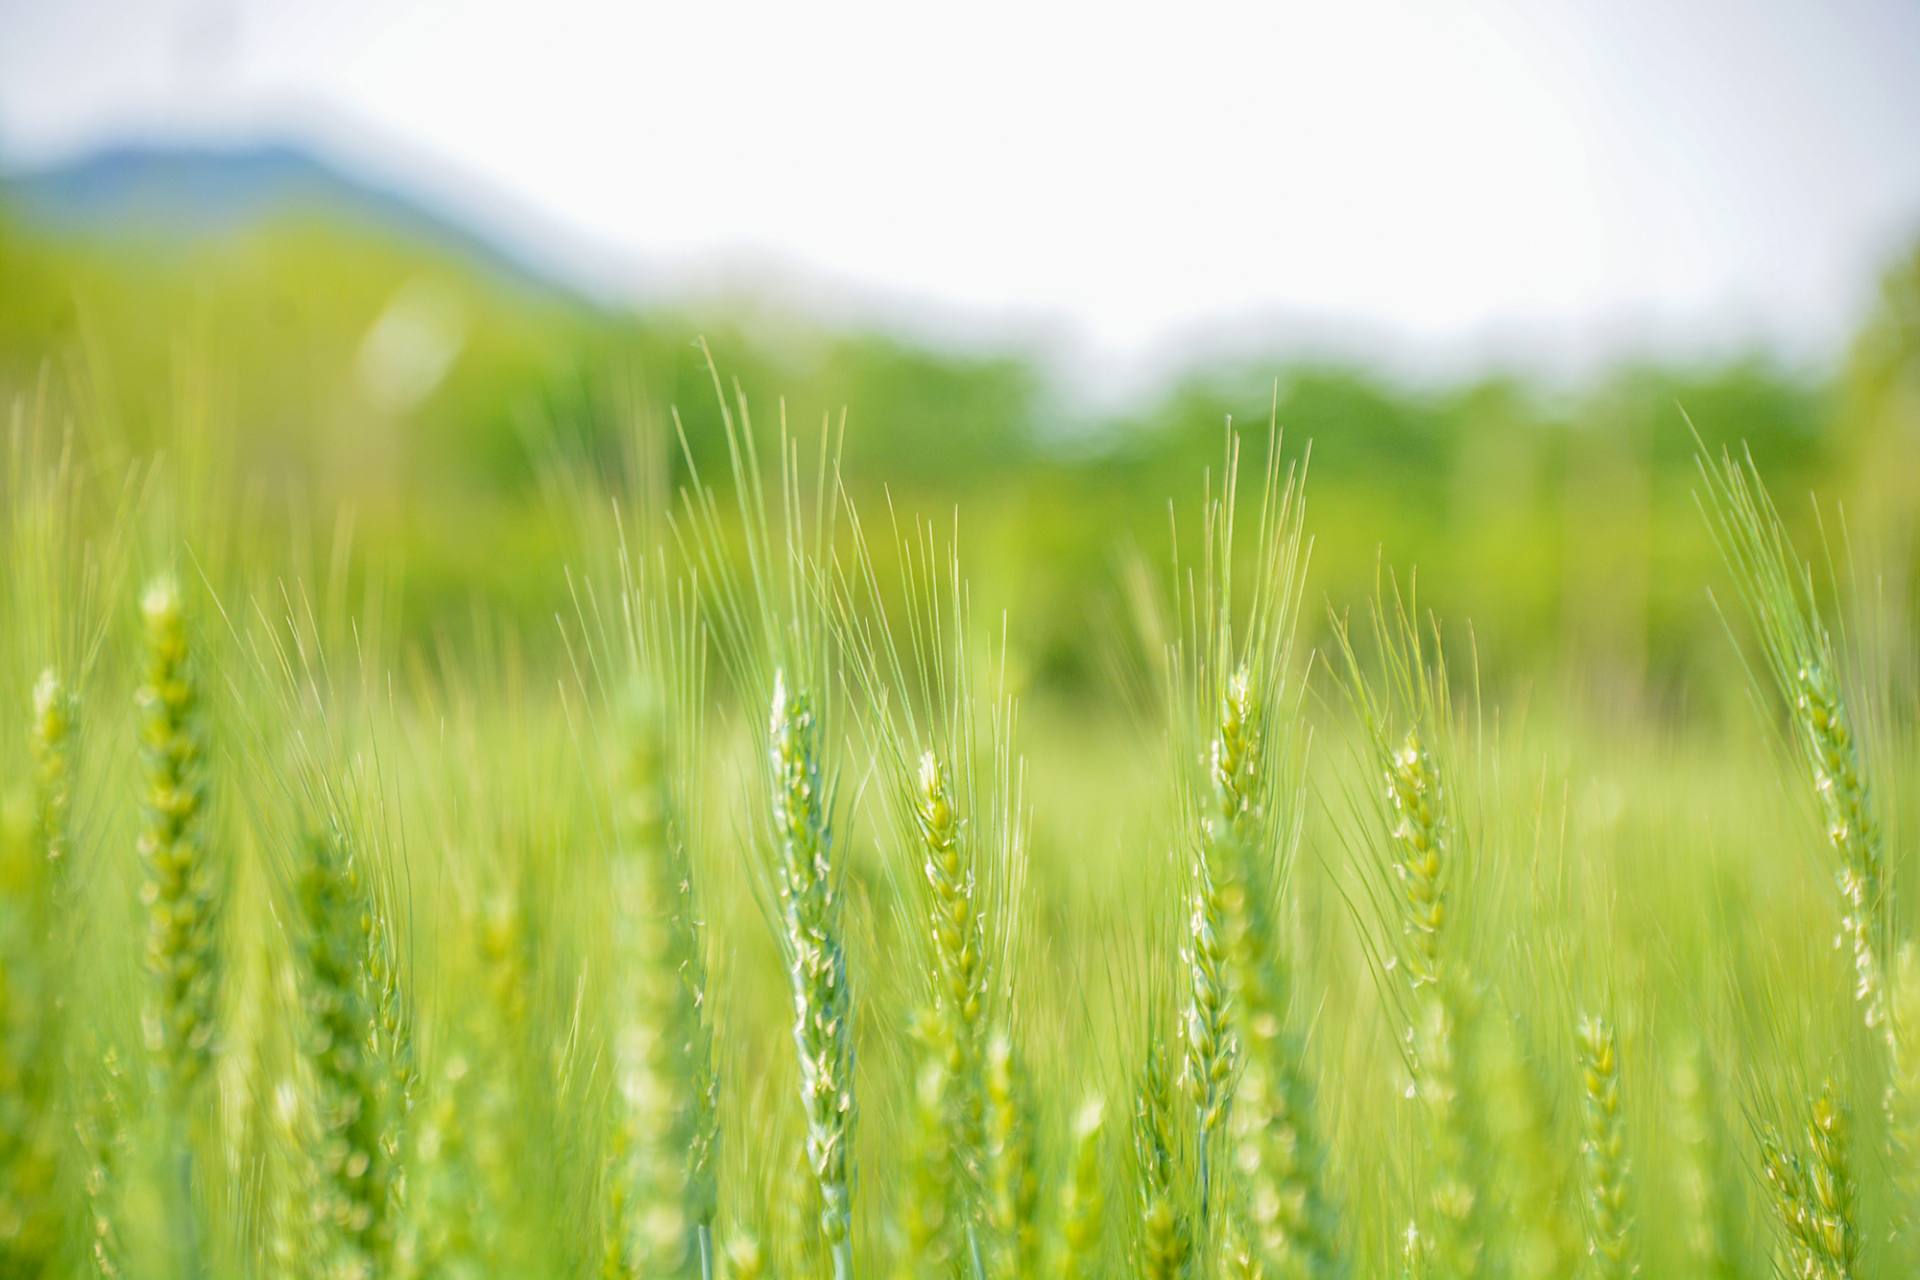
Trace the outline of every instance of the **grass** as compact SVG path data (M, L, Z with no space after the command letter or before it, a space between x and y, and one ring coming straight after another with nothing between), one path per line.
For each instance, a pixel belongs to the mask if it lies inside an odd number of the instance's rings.
M0 819L0 1274L28 1276L594 1276L1232 1277L1907 1274L1916 1261L1920 984L1908 934L1916 686L1866 641L1915 634L1906 614L1866 627L1851 543L1810 561L1746 459L1702 456L1701 503L1729 564L1725 687L1663 719L1598 716L1479 670L1471 631L1422 610L1410 576L1388 577L1358 620L1307 608L1312 543L1304 449L1230 436L1193 512L1175 503L1170 566L1127 569L1135 628L1090 619L1088 666L1117 673L1104 702L1064 701L1026 684L1019 627L970 576L962 523L860 511L839 476L839 424L762 431L716 375L729 467L665 497L654 481L558 462L551 488L574 533L556 579L558 662L485 616L460 643L423 651L392 641L378 548L261 546L237 505L185 501L215 482L40 446L14 449L0 631Z

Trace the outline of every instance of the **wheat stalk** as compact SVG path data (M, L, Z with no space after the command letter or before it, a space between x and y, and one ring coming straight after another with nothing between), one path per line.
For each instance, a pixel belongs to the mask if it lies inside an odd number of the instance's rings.
M1260 775L1266 758L1261 705L1253 694L1250 670L1244 665L1229 679L1211 759L1216 808L1205 838L1223 846L1233 870L1220 893L1234 1000L1233 1012L1243 1065L1233 1104L1232 1125L1236 1171L1243 1184L1244 1234L1248 1253L1262 1270L1278 1276L1325 1276L1338 1271L1335 1215L1322 1178L1322 1155L1312 1126L1312 1093L1302 1070L1299 1039L1291 1033L1280 948L1271 919L1270 859L1259 851L1274 835L1265 822L1272 782Z
M49 954L51 913L45 900L52 868L44 862L24 823L0 814L0 1271L37 1274L53 1260L57 1241L57 1132L52 1124L61 1107L61 1057L55 1005L59 974Z
M1105 1108L1097 1096L1082 1103L1073 1120L1068 1168L1060 1190L1055 1271L1056 1280L1085 1280L1097 1274L1105 1221L1104 1172L1102 1161L1105 1132Z
M1791 1150L1775 1131L1762 1135L1761 1168L1783 1231L1790 1274L1810 1280L1849 1280L1858 1275L1860 1238L1855 1215L1856 1196L1846 1113L1829 1081L1811 1101L1806 1128L1807 1144L1803 1151Z
M200 691L191 659L179 591L167 578L150 587L142 602L148 665L136 700L141 713L140 740L146 765L144 798L146 822L138 843L147 878L142 893L148 916L146 959L155 987L147 1018L147 1039L169 1096L180 1106L206 1074L214 1050L219 976L218 924L219 882L204 836L204 752L200 737Z
M1039 1266L1038 1227L1039 1178L1033 1145L1035 1122L1030 1082L1008 1034L1003 1031L991 1035L986 1048L983 1082L985 1122L984 1149L989 1217L995 1236L996 1273L1003 1276L1033 1276Z
M1439 1275L1464 1279L1482 1274L1485 1257L1485 1198L1482 1185L1482 1158L1470 1092L1477 1069L1468 1052L1475 1039L1465 1021L1472 1016L1473 1003L1464 992L1453 992L1423 1001L1414 1042L1419 1065L1415 1088L1427 1111L1433 1162L1430 1179L1431 1232L1424 1247Z
M1475 1072L1467 1058L1471 1043L1472 989L1444 966L1440 941L1446 918L1449 824L1438 770L1416 729L1410 729L1384 770L1388 803L1394 822L1389 834L1403 896L1401 904L1408 978L1416 999L1414 1053L1417 1092L1427 1107L1435 1160L1430 1201L1433 1219L1429 1245L1441 1274L1461 1278L1479 1275L1483 1259L1485 1199L1480 1184L1476 1117L1469 1100Z
M410 1123L418 1091L418 1066L415 1055L414 1012L402 983L398 946L389 912L377 892L370 892L362 925L363 985L371 1005L368 1054L378 1066L372 1084L374 1105L383 1122L375 1142L388 1177L381 1247L389 1253L396 1247L404 1196L404 1164Z
M394 1147L398 1118L388 1113L395 1100L388 1086L392 1070L379 1020L380 988L373 985L369 952L375 908L362 866L340 831L328 831L308 837L295 888L300 995L304 1010L306 1055L313 1079L313 1114L318 1132L314 1160L320 1181L312 1188L314 1217L322 1232L331 1274L345 1278L378 1276L391 1267L395 1229L393 1215L398 1175Z
M1703 486L1702 507L1758 633L1766 673L1791 720L1792 738L1809 778L1834 861L1833 872L1841 906L1840 937L1854 962L1854 995L1866 1026L1880 1038L1889 1087L1883 1101L1896 1157L1914 1180L1912 1154L1901 1149L1913 1124L1900 1093L1916 1048L1900 1042L1901 1020L1890 1016L1888 983L1899 979L1882 827L1860 741L1859 724L1843 693L1838 649L1822 617L1811 569L1798 557L1750 455L1738 460L1725 452L1714 462L1702 450L1696 460ZM1920 1227L1920 1201L1908 1194L1898 1208L1900 1224L1909 1233Z
M614 1277L712 1273L718 1083L712 1068L712 1030L707 1009L705 963L693 893L693 873L668 774L665 711L657 697L635 694L622 732L625 759L618 791L616 850L612 878L619 999L613 1053L616 1119L609 1175L608 1237L603 1274Z
M898 1269L901 1279L952 1276L956 1255L953 1235L957 1225L950 1210L956 1203L954 1184L958 1170L950 1140L954 1102L950 1092L953 1081L948 1065L956 1052L948 1042L951 1032L950 1020L925 1013L917 1021L914 1034L921 1047L921 1059L912 1090L908 1147L904 1162L904 1203L901 1215L902 1238Z
M779 894L795 1016L793 1036L799 1056L807 1156L822 1199L820 1224L839 1280L851 1274L851 1190L848 1169L848 1151L853 1109L853 1053L845 958L840 939L840 898L834 875L832 840L813 706L806 691L790 691L783 672L776 672L769 727L770 751L774 781L772 814L779 860Z
M1193 1253L1191 1224L1181 1204L1175 1184L1175 1140L1173 1136L1173 1088L1164 1053L1157 1042L1152 1042L1138 1083L1133 1128L1136 1188L1140 1228L1138 1270L1148 1280L1183 1280Z
M1195 1111L1199 1238L1203 1252L1213 1242L1213 1206L1224 1199L1236 1205L1238 1244L1250 1263L1277 1274L1326 1275L1337 1270L1334 1215L1324 1182L1299 1038L1292 1032L1287 969L1273 916L1290 865L1302 802L1300 778L1290 773L1294 631L1306 554L1300 479L1282 460L1277 434L1271 437L1254 544L1252 587L1244 603L1234 594L1240 438L1229 430L1222 485L1203 505L1204 572L1185 587L1186 636L1167 652L1173 723L1194 735L1202 765L1196 778L1181 769L1181 800L1192 824L1188 928L1183 950L1187 973L1185 1086ZM1231 1167L1215 1161L1215 1137L1225 1131Z
M1385 697L1376 694L1344 623L1336 619L1336 637L1348 670L1348 693L1366 731L1367 764L1380 785L1371 797L1381 825L1384 894L1373 898L1398 939L1378 964L1379 976L1404 968L1404 995L1383 981L1383 990L1408 1016L1414 1093L1424 1102L1432 1159L1427 1230L1408 1229L1409 1266L1434 1266L1443 1276L1478 1276L1484 1266L1488 1207L1485 1183L1487 1156L1482 1139L1484 1108L1474 1091L1482 1081L1474 1055L1480 994L1465 966L1451 956L1452 898L1468 852L1445 762L1453 759L1453 710L1436 623L1430 622L1431 640L1423 633L1416 604L1394 592L1391 607L1377 594L1370 614L1385 676Z
M981 1177L984 1141L982 1058L986 1038L987 990L984 916L975 903L975 878L971 860L963 845L963 825L948 769L931 749L920 756L913 819L920 832L923 874L929 891L929 935L932 941L933 981L938 1012L949 1024L942 1037L949 1056L944 1066L952 1094L953 1131L949 1138L956 1159L969 1179Z
M1841 931L1855 966L1855 995L1867 1026L1878 1030L1892 1048L1886 1021L1886 990L1891 948L1881 828L1861 755L1856 726L1841 690L1837 650L1818 609L1811 571L1798 559L1750 456L1740 463L1726 453L1714 464L1703 452L1697 460L1709 523L1758 632L1767 673L1792 719L1794 740L1808 773L1835 860L1835 879L1842 905Z
M713 492L702 484L682 429L682 453L694 475L673 532L702 582L720 657L742 690L766 699L765 775L775 910L791 995L807 1168L819 1199L818 1222L836 1280L850 1280L853 1271L851 1145L854 1110L853 1008L841 922L842 899L833 830L833 805L820 719L832 691L831 640L822 609L830 574L839 463L834 431L823 431L810 525L803 497L798 453L782 424L779 440L779 546L745 396L736 394L737 418L709 353L707 363L722 416L747 564L744 582Z
M83 1163L81 1188L83 1197L84 1249L88 1272L97 1280L118 1280L125 1274L119 1218L119 1184L126 1162L126 1129L122 1097L123 1081L119 1057L111 1048L101 1054L96 1083L83 1101L75 1130Z
M1229 976L1227 972L1224 909L1221 899L1222 871L1209 865L1204 856L1194 862L1185 954L1189 983L1189 997L1185 1019L1185 1065L1183 1081L1196 1117L1196 1153L1200 1218L1204 1234L1212 1202L1211 1154L1214 1137L1224 1125L1236 1066L1237 1046L1229 1020Z
M1809 1202L1818 1215L1818 1227L1824 1254L1839 1275L1852 1275L1858 1272L1860 1236L1856 1218L1857 1191L1851 1153L1849 1116L1831 1081L1825 1083L1812 1104L1808 1126L1809 1149L1812 1157L1808 1167Z
M1583 1090L1583 1124L1582 1147L1585 1160L1589 1234L1588 1250L1604 1280L1618 1280L1638 1273L1632 1246L1633 1226L1629 1203L1629 1163L1625 1149L1626 1130L1621 1097L1617 1043L1611 1023L1601 1017L1582 1017L1576 1032Z
M58 1251L63 1116L69 1103L65 1058L73 964L70 835L74 700L50 669L35 684L30 739L33 770L30 813L0 813L0 1269L35 1275L51 1264Z
M149 586L141 602L146 648L144 679L136 694L140 744L145 767L143 798L146 819L137 844L146 875L141 894L147 917L146 964L153 983L144 1020L146 1041L172 1129L175 1209L172 1216L179 1269L191 1277L205 1268L197 1226L196 1180L189 1118L215 1052L221 966L218 921L221 890L219 875L204 836L204 749L200 735L201 696L178 587L167 577Z
M1000 1269L1031 1267L1030 1224L1013 1233L1026 1243L1010 1244L1005 1195L994 1190L988 1141L990 1027L1007 1028L1002 1009L1011 996L1011 973L1000 970L1018 949L1016 906L1024 878L1023 765L1013 753L1014 701L1005 693L1005 636L1000 637L999 686L987 699L976 699L968 591L960 569L957 532L944 546L930 524L916 522L911 535L902 536L897 515L893 524L906 610L900 626L891 621L871 546L850 497L844 497L855 553L853 576L836 591L836 625L870 714L862 719L876 756L885 768L887 804L923 887L930 1013L948 1024L940 1039L951 1050L946 1069L951 1154L959 1169L951 1217L964 1225L968 1263L976 1280L985 1275L989 1252Z
M1442 976L1442 958L1439 940L1446 920L1447 820L1438 772L1417 728L1410 728L1385 769L1386 793L1396 822L1389 834L1395 850L1394 867L1402 887L1409 979L1416 989L1439 987Z

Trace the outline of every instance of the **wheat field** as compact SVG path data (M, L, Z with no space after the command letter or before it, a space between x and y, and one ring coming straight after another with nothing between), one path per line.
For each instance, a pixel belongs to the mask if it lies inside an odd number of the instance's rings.
M1726 619L1716 679L1661 719L1586 715L1546 688L1484 680L1472 620L1427 611L1416 564L1387 564L1336 610L1313 588L1312 421L1223 435L1217 466L1171 479L1168 545L1118 561L1109 610L1081 629L1097 699L1028 699L1019 622L971 567L965 510L912 511L842 483L838 423L794 425L715 380L730 465L701 474L670 430L633 441L633 467L555 462L542 479L567 536L540 571L566 603L537 632L483 611L423 644L396 625L405 576L339 512L269 523L214 434L186 426L158 453L117 450L85 421L25 400L8 421L0 622L0 1196L0 1274L9 1277L1236 1277L1901 1276L1920 1267L1920 965L1909 948L1917 717L1913 623L1834 515L1788 529L1732 422L1704 424L1696 494L1724 568L1700 587Z

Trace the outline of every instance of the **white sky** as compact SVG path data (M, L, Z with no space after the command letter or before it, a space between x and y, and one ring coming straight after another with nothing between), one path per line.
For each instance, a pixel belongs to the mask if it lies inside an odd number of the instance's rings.
M1315 0L1106 3L630 3L383 0L0 0L0 154L19 165L120 137L309 137L411 183L488 204L492 225L562 237L556 256L598 265L615 288L780 278L786 296L977 332L1041 331L1120 369L1194 340L1356 343L1450 359L1500 351L1559 361L1672 340L1712 346L1759 338L1814 357L1833 352L1870 296L1877 269L1920 223L1920 6L1909 0Z

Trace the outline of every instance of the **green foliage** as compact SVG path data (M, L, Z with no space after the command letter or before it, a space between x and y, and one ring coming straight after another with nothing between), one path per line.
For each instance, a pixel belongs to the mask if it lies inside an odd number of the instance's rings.
M1104 601L1115 543L1156 544L1170 481L1214 461L1222 422L1268 417L1314 437L1319 583L1342 603L1361 601L1375 559L1421 566L1432 603L1483 625L1490 650L1520 680L1570 661L1608 663L1592 680L1658 701L1723 657L1701 615L1699 583L1714 557L1689 504L1692 445L1681 414L1747 441L1767 473L1796 488L1908 506L1915 500L1913 261L1896 261L1844 374L1835 380L1755 354L1695 367L1648 364L1613 369L1570 391L1498 375L1450 386L1392 377L1360 364L1301 363L1280 357L1199 364L1149 400L1093 411L1053 394L1039 362L1015 347L951 354L879 333L830 331L797 317L659 308L627 313L513 285L443 249L366 226L285 215L223 237L156 243L63 236L0 214L0 385L71 392L93 436L136 457L165 442L185 414L208 414L238 466L260 487L267 523L297 531L308 514L351 508L360 533L405 567L411 608L400 621L414 638L444 636L478 598L524 622L542 624L563 603L545 566L565 550L529 466L557 449L601 469L622 463L635 426L682 414L691 462L709 474L724 467L727 440L695 338L704 333L728 354L734 382L756 404L786 403L798 423L849 414L848 479L867 498L883 483L911 503L963 503L972 540L1032 637L1028 666L1052 688L1091 697L1102 660L1079 643L1079 622ZM1916 546L1905 532L1887 567L1912 584ZM192 403L195 383L216 388L210 403Z

